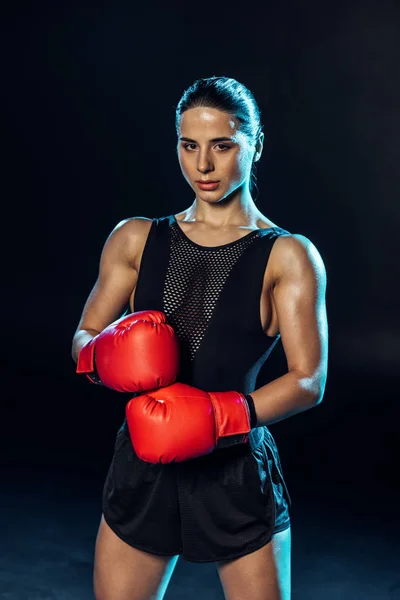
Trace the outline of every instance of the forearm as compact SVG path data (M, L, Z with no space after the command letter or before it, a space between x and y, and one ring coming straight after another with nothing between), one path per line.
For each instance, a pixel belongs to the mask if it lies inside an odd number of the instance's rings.
M99 332L94 330L88 329L81 329L76 332L73 339L72 345L72 349L71 353L74 361L77 362L79 354L83 346L97 335Z
M253 399L257 416L257 427L275 423L295 414L305 411L317 405L322 399L324 386L319 385L316 380L297 371L291 371L261 387L250 394Z

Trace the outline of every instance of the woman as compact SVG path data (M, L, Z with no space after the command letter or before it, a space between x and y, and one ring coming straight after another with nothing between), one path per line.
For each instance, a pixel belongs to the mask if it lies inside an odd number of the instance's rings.
M326 273L320 255L309 239L280 228L258 210L251 195L255 163L262 157L263 136L258 107L252 93L240 83L224 76L198 80L184 92L176 110L177 150L182 173L196 195L191 205L179 214L159 219L131 218L119 224L109 236L101 256L99 276L85 306L73 343L73 357L78 363L78 372L86 372L94 382L101 380L113 388L140 392L129 404L136 415L118 431L114 455L104 487L102 516L96 544L94 576L95 595L98 600L162 598L180 554L193 562L216 561L226 600L288 600L290 596L290 540L289 497L282 475L277 448L266 426L317 405L323 397L327 370L327 326L325 306ZM180 424L181 398L177 399L175 426L162 422L161 436L135 438L146 430L149 413L143 415L144 428L135 429L139 411L144 411L154 396L164 404L170 389L173 402L179 394L173 391L185 384L197 394L212 392L211 398L225 397L220 392L235 390L235 403L247 425L242 438L200 451L203 431L193 431L190 411ZM113 324L129 302L130 312L151 311L150 320L157 319L161 310L168 322L159 324L165 337L156 351L146 353L146 364L160 354L176 360L170 326L179 340L180 362L170 373L159 373L165 362L148 370L157 372L157 383L142 379L131 387L113 381L118 367L104 367L100 344L102 335L113 340L104 353L107 357L120 324ZM288 373L256 389L256 376L280 336L288 364ZM167 457L164 449L167 438L180 447ZM179 446L187 431L189 454ZM197 407L197 401L186 398L186 407ZM124 348L115 364L124 362ZM97 374L93 365L96 342L96 360ZM215 414L215 404L206 414ZM162 392L145 392L158 387Z

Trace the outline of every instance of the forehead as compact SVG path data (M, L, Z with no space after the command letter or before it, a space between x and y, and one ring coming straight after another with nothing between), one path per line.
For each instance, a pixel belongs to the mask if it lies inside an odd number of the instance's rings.
M180 124L180 134L185 137L194 137L194 131L198 137L201 135L207 137L232 136L238 129L238 121L230 114L214 108L202 107L196 107L186 111L181 115Z

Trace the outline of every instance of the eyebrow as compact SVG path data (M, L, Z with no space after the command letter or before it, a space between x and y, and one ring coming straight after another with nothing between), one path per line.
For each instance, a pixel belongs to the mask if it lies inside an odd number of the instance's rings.
M208 140L213 143L228 141L232 142L235 141L231 138L227 137L219 137ZM184 137L180 137L180 141L185 141L191 143L197 143L196 140Z

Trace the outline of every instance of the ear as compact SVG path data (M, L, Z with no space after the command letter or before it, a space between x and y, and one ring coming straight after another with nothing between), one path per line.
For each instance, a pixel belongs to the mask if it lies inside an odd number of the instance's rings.
M261 132L258 137L255 148L255 153L254 155L253 162L257 162L260 158L262 153L263 147L264 138L264 134L265 133Z

